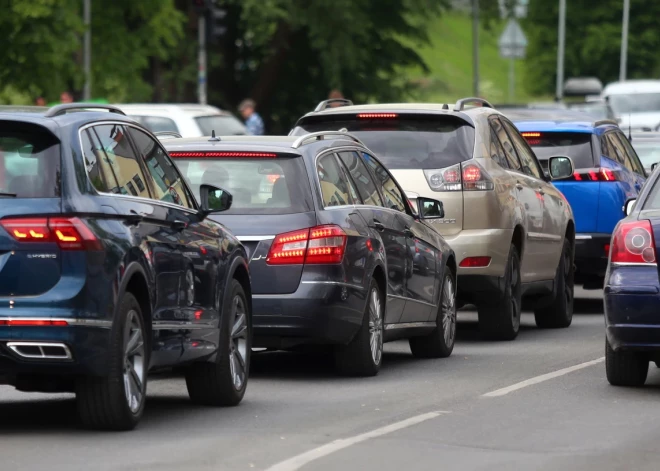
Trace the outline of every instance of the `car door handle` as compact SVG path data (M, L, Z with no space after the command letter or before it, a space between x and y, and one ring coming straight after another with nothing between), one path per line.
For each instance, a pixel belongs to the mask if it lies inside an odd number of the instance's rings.
M524 186L519 182L517 182L515 186L517 190L523 190Z
M413 233L409 227L405 227L404 230L404 234L409 237L413 237Z
M384 231L385 229L385 228L384 224L377 220L373 220L374 228L375 228L379 231Z
M175 220L172 224L172 228L178 231L181 231L187 228L188 224L188 223L183 221L177 220Z
M143 221L146 215L145 213L138 213L134 210L132 208L129 212L130 214L126 216L126 219L130 225L136 225Z
M539 187L538 192L540 195L544 195L545 193L543 189L541 187L540 189Z

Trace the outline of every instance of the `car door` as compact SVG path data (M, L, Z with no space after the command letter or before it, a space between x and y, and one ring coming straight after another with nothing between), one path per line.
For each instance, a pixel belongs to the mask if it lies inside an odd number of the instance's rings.
M563 199L557 189L546 181L541 167L532 150L516 129L510 122L503 120L505 126L521 161L523 173L535 181L533 183L537 190L536 194L543 210L543 224L541 232L535 235L539 243L539 261L538 274L543 279L554 279L557 265L562 252L565 226Z
M121 230L130 231L135 244L139 246L141 252L135 252L131 256L144 256L146 265L152 269L149 274L155 287L153 321L154 329L161 325L169 325L179 319L179 289L181 281L181 254L178 248L176 233L168 219L167 209L154 204L143 166L127 134L126 125L117 123L96 125L82 130L80 134L88 176L98 192L114 194L103 207L109 215L118 214L127 222ZM154 335L154 354L150 362L153 366L172 364L179 360L181 353L181 337L171 330L157 330Z
M171 230L169 237L177 246L177 251L180 255L181 273L178 289L178 317L170 322L171 326L164 326L159 322L154 322L155 327L164 327L158 330L175 332L181 338L183 350L183 361L207 354L218 347L219 337L218 325L220 314L219 294L222 284L218 278L219 274L218 265L227 262L228 255L224 249L227 241L223 230L209 221L201 221L198 215L196 204L182 176L158 141L142 130L131 126L129 132L146 168L147 180L152 192L155 207L162 211Z
M515 193L525 233L525 239L521 256L521 282L535 281L544 279L539 265L543 248L542 233L544 220L542 202L538 190L538 181L533 177L523 172L523 167L512 141L499 117L491 116L490 122L504 150L508 165L507 172L512 180L516 190Z
M409 272L407 265L407 246L403 223L396 215L395 211L387 209L383 206L383 201L370 172L356 151L346 151L338 153L339 158L347 170L353 184L357 191L362 202L358 210L361 215L370 227L379 233L385 249L385 255L387 266L387 297L385 319L385 324L399 323L406 304L405 288L407 276Z
M385 206L396 212L397 218L403 226L406 237L408 265L411 270L406 280L405 289L406 303L401 322L425 322L437 313L435 301L438 279L436 274L437 270L436 261L438 257L438 250L431 242L433 238L428 227L419 223L408 213L407 202L403 192L391 175L379 161L368 153L362 153L363 158L367 165L374 173L378 187L383 196Z

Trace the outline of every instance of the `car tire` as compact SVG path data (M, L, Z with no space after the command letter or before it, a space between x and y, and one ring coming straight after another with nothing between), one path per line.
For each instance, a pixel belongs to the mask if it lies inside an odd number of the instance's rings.
M149 365L149 344L141 308L136 298L130 293L125 293L121 300L115 325L110 334L109 356L108 360L109 374L104 377L83 377L76 381L76 393L78 414L83 426L94 429L123 431L134 429L142 417L146 397L147 377Z
M606 339L606 373L608 381L611 385L617 386L640 387L644 385L648 374L649 364L649 360L645 354L640 352L625 350L614 351Z
M335 364L339 373L348 376L374 376L378 374L382 362L383 352L384 306L383 297L376 281L372 280L369 289L362 325L351 341L346 345L341 345L336 348L335 355Z
M563 245L562 252L557 269L554 283L555 287L555 291L550 304L534 311L536 325L540 328L566 328L570 326L572 322L574 299L574 271L572 243L566 238Z
M478 314L479 328L483 336L492 340L512 340L516 338L519 332L521 313L521 300L522 296L521 285L520 260L518 249L512 244L510 248L504 278L504 288L498 300L491 303L478 305Z
M434 330L428 334L423 336L413 337L409 339L410 348L413 355L418 358L445 358L450 356L454 348L456 333L456 299L455 278L448 266L445 271L441 288L440 300L436 320L436 326Z
M237 406L243 398L247 387L250 363L252 331L252 321L250 308L244 289L237 280L232 279L228 290L228 294L223 301L221 314L220 337L218 351L214 357L214 361L197 362L189 366L186 370L186 384L190 399L193 403L210 406Z

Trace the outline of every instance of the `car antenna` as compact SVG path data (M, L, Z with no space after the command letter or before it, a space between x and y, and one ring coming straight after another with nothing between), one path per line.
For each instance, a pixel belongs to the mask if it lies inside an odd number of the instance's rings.
M212 130L211 139L210 137L209 141L216 142L221 140L217 137L216 138L215 130Z

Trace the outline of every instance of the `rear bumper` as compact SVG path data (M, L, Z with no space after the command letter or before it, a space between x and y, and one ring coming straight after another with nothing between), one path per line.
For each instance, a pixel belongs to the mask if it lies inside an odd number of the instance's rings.
M596 276L600 278L604 277L607 266L608 254L605 249L605 246L610 244L611 234L593 233L577 233L575 239L575 254L576 276Z
M280 295L253 295L253 329L254 335L253 346L260 348L285 348L305 344L346 344L352 339L362 324L366 302L366 290L360 286L336 282L323 281L302 281L295 293Z
M455 236L446 236L445 239L452 249L454 250L459 267L458 272L459 277L463 275L475 275L500 277L504 275L506 264L513 235L513 229L479 229L477 230L464 230ZM487 256L491 257L491 262L487 267L471 268L466 268L460 267L460 262L467 257L476 257L479 256Z

